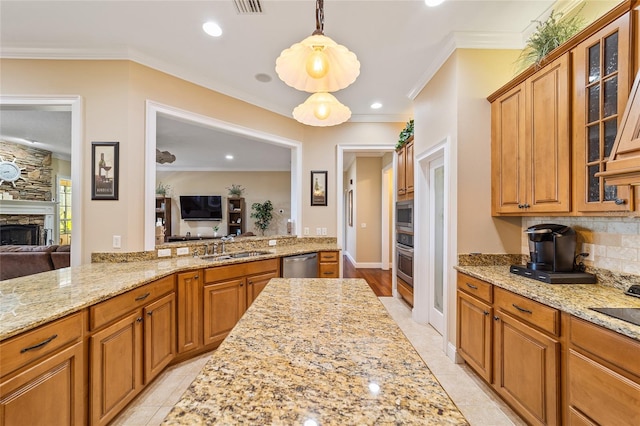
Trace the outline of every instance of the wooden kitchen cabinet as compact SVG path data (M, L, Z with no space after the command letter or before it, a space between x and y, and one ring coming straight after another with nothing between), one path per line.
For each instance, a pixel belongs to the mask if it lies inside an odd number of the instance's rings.
M477 373L489 383L493 382L492 377L493 328L492 285L468 276L458 273L457 286L457 345L459 354Z
M276 270L268 272L259 274L255 274L247 277L247 308L251 305L272 278L277 278L279 274Z
M569 323L569 347L567 359L568 402L569 424L612 425L640 425L640 365L637 361L640 353L640 343L632 339L583 320L571 316Z
M241 317L246 309L246 290L244 277L239 277L215 282L210 284L205 282L203 299L204 305L203 310L204 324L203 322L204 340L204 345L219 345L230 332Z
M203 345L218 346L233 328L249 306L266 285L271 278L279 277L280 273L279 259L270 259L239 264L204 269L203 316L203 330L204 334Z
M496 287L494 294L495 300L494 311L494 389L529 423L535 425L556 425L561 423L560 382L560 341L549 330L559 330L559 311ZM554 322L548 318L556 318Z
M404 145L396 151L398 157L397 162L397 199L402 200L413 199L414 195L414 137L410 136Z
M515 214L570 213L570 116L569 55L565 54L547 65L518 85L491 102L492 124L492 215Z
M148 384L172 361L176 353L176 333L175 294L171 293L143 308L144 322L144 385Z
M86 424L86 403L85 398L86 374L85 350L82 340L85 317L84 313L77 313L0 343L0 364L2 365L0 385L0 424L4 426L41 425L75 425L80 426Z
M318 278L339 278L339 251L325 251L318 253L319 262L318 263Z
M174 358L176 351L174 275L158 280L91 307L90 316L93 333L90 338L90 419L92 425L105 425L111 420Z
M587 38L571 51L573 63L573 113L574 145L573 149L574 191L575 211L582 212L629 211L634 209L634 193L628 185L617 186L605 183L604 177L595 175L605 171L606 163L611 154L624 110L629 96L633 74L632 63L630 13L626 13Z
M202 345L202 296L203 292L202 287L202 271L197 271L193 272L186 272L177 274L177 322L178 326L177 331L177 352L180 354L199 349Z

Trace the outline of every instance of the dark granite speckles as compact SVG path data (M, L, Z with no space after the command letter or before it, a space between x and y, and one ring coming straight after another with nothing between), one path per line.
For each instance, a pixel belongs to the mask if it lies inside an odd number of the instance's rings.
M425 425L468 424L400 330L363 280L275 279L267 286L203 369L164 421L165 425L220 424L284 424L301 425L309 418L321 425L365 424L418 424Z
M594 307L629 307L640 308L640 298L625 295L621 289L598 284L549 284L510 273L508 266L456 266L457 270L505 289L584 319L637 340L640 340L640 327L588 309Z

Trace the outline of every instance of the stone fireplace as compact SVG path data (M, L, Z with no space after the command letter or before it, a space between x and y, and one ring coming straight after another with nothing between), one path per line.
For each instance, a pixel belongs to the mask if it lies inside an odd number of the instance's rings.
M43 245L54 244L57 240L57 229L55 225L56 207L56 203L44 201L12 200L0 200L0 243L3 245L9 244L16 245Z

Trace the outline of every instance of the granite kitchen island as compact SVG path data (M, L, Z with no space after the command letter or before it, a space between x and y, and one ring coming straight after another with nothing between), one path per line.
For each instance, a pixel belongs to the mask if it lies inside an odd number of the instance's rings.
M344 425L349 424L447 424L464 425L468 423L363 279L273 279L248 310L164 420L165 425L226 424Z

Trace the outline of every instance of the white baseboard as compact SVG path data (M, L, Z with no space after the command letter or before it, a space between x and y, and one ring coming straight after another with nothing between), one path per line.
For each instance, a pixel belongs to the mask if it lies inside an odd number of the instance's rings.
M375 268L379 269L383 266L381 262L372 262L368 263L362 262L359 263L355 261L349 252L343 252L343 253L348 259L351 264L356 268Z
M455 364L460 364L464 363L464 361L459 355L457 352L457 349L455 345L450 342L448 342L447 347L447 354L446 352L447 357L451 359Z

